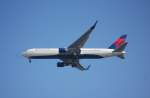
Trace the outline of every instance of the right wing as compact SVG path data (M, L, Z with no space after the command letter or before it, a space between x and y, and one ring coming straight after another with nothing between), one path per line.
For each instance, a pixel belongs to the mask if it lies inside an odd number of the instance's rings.
M71 44L68 48L77 48L78 49L84 46L84 45L88 39L92 31L95 27L98 21L96 21L92 27L89 27L91 28L87 30L81 37Z
M96 26L96 25L98 21L96 21L93 26L92 26L78 39L74 42L68 47L69 51L77 53L75 51L79 50L80 48L84 46L84 45L88 39L91 33ZM72 66L73 67L74 67L82 71L85 70L87 70L91 67L89 66L86 68L85 68L79 63L79 59L73 59L74 61L73 63L72 59L65 59L61 58L62 61L66 64L71 64Z

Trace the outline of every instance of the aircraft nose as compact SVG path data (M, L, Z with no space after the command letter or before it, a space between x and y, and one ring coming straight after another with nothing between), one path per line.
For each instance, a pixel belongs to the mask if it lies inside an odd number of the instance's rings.
M27 57L27 52L26 51L22 53L22 56Z

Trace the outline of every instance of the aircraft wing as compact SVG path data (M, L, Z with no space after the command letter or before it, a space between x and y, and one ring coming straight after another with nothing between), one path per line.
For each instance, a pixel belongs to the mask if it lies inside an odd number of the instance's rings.
M70 45L68 48L78 48L78 49L84 46L84 45L88 39L92 31L95 27L98 21L96 21L93 26L88 29L83 35Z
M73 68L74 67L82 71L87 70L90 68L90 65L86 67L86 68L82 66L79 62L79 59L74 59L74 61L71 60L73 59L60 59L66 64L69 62L71 62L70 66L71 64Z
M89 66L86 68L85 68L78 62L73 64L72 65L72 66L82 71L87 70L91 67Z

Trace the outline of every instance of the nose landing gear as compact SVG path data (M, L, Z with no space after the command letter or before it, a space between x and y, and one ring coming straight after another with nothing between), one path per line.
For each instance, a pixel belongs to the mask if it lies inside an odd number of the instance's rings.
M31 59L29 57L29 63L31 63Z

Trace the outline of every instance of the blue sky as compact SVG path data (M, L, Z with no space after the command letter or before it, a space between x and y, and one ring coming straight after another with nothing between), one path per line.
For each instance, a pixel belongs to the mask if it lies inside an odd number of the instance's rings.
M63 1L57 0L0 0L0 75L0 97L3 98L84 98L97 98L101 97L106 98L150 98L150 62L149 58L150 52L149 53L150 47L149 43L150 41L150 0L61 0ZM56 67L57 60L34 60L30 65L27 60L27 59L21 56L21 53L28 48L51 47L66 47L75 40L89 28L97 19L99 22L87 43L84 47L101 47L106 48L119 36L126 33L128 36L127 40L129 43L126 49L127 52L125 61L115 57L111 58L94 60L83 60L80 62L84 65L92 64L91 70L82 72L78 70L69 67L61 68Z

